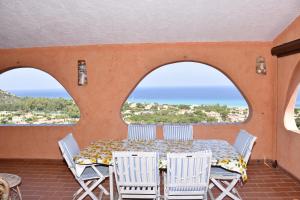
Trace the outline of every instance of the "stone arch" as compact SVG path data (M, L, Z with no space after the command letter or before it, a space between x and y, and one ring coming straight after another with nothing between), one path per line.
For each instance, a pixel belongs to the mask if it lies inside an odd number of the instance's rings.
M143 80L151 74L155 72L156 70L160 68L165 67L172 65L183 63L193 63L201 65L204 65L216 71L216 72L221 74L228 79L231 83L237 90L245 102L248 108L248 114L245 121L248 120L251 116L251 105L248 100L238 86L234 82L230 77L230 76L223 71L219 68L208 64L196 61L187 61L186 60L182 61L170 62L159 66L153 69L142 77L137 83L133 89L131 90L123 104L121 111L122 109L123 111L124 106L128 99L138 86L139 85L140 85ZM124 120L122 113L121 114L121 118L123 118Z
M25 110L21 110L30 102L30 108L34 109L31 114L37 121L33 123L18 118L17 123L12 125L28 125L26 124L34 125L32 124L41 125L51 125L64 124L62 125L71 124L77 124L80 119L80 112L79 108L73 98L63 85L55 78L49 73L37 67L27 66L11 66L13 67L8 67L2 70L0 74L0 77L15 70L28 70L36 73L32 78L36 77L37 74L40 73L40 77L47 77L51 84L55 85L61 89L60 94L56 97L61 97L61 99L56 99L55 96L44 96L38 99L34 97L30 98L26 98L19 94L19 97L9 93L6 94L7 98L14 101L15 105L17 103L20 105L10 109L8 103L6 106L5 102L2 104L1 109L8 109L11 114L9 118L12 118L14 113L17 112L19 117L21 113L25 113ZM44 115L40 114L39 116L35 116L40 109L40 113L45 112ZM18 108L23 108L20 110L14 110ZM56 110L60 108L61 106L62 110ZM59 114L61 114L61 119L59 118ZM2 95L5 95L2 90ZM38 104L41 107L37 108ZM56 107L55 104L59 104ZM45 108L42 108L44 104ZM42 115L45 118L41 118ZM3 121L0 123L3 125ZM11 104L12 108L14 105ZM50 110L45 111L49 108ZM26 108L26 113L28 110ZM29 72L27 71L25 74ZM35 83L38 85L39 83ZM26 77L23 78L26 79Z
M289 83L287 93L285 106L284 119L283 118L285 128L288 130L295 132L300 133L300 132L296 124L294 116L294 111L298 93L298 89L300 85L300 62L299 60L292 74L292 76Z

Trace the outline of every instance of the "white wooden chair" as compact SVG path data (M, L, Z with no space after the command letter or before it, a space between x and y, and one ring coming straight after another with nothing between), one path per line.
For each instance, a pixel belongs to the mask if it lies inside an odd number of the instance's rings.
M189 124L169 124L167 125L163 125L163 135L165 140L192 140L193 138L193 126Z
M128 127L128 139L131 140L155 140L156 138L156 125L148 124L129 124Z
M209 194L211 199L214 199L219 200L223 199L227 196L235 200L238 200L242 199L235 187L235 186L241 179L241 174L234 172L229 171L220 167L212 167L211 172L210 178L211 182L209 186ZM247 164L250 157L253 146L257 138L246 131L245 130L241 130L238 135L233 146L237 151L243 158L243 159ZM220 195L216 198L214 198L211 189L216 186L222 191Z
M182 153L167 153L167 171L164 175L164 192L165 200L170 199L207 199L207 193L209 180L209 176L211 167L211 161L212 153L209 151L202 151L204 152Z
M75 163L73 159L75 155L77 155L80 151L79 147L75 139L72 134L72 133L68 134L68 135L58 142L60 149L65 160L69 168L78 182L80 184L81 188L77 190L73 196L73 199L76 199L76 197L81 193L82 193L77 199L80 200L84 199L88 194L93 200L97 200L102 198L103 192L105 195L109 195L109 193L101 184L102 181L109 176L108 168L103 166L97 165L92 165L86 166L86 167L80 176L78 176L75 170ZM100 194L98 199L93 192L93 190L97 187L99 187L100 191Z
M124 198L133 199L137 198L140 199L160 199L160 181L158 165L159 157L157 152L113 152L114 171L116 180L117 187L119 195L119 200Z

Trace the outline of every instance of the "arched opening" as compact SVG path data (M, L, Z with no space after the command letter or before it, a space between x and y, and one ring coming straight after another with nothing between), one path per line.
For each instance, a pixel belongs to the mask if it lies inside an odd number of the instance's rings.
M123 119L127 124L134 123L152 123L156 124L167 123L238 123L243 122L248 118L249 112L249 107L247 102L238 89L227 76L215 68L205 64L194 62L179 62L165 65L154 70L142 79L128 97L124 103L121 110L121 115Z
M72 98L64 87L54 78L46 72L30 67L26 67L22 68L17 68L11 69L0 74L0 125L48 125L71 124L76 124L80 118L80 113L79 109Z
M287 100L286 107L284 115L284 125L286 129L297 133L300 133L300 94L300 63L299 61L293 73L293 75L289 84L289 86L287 94Z

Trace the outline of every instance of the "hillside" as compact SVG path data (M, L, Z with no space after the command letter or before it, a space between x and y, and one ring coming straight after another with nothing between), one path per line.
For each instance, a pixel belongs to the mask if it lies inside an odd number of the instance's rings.
M14 95L6 91L0 89L0 102L11 103L13 103L20 100L21 98Z
M53 98L45 98L23 97L19 97L8 92L0 90L0 124L71 124L75 123L79 120L80 116L80 112L73 99Z

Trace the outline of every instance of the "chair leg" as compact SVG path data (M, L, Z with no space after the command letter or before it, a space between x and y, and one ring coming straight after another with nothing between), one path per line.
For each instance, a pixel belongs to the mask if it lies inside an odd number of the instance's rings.
M110 193L105 189L107 188L104 188L101 184L98 186L102 192L104 192L105 195L109 195Z
M167 197L167 184L166 184L167 182L166 177L167 179L166 174L166 173L164 170L163 174L164 182L164 200L165 200L169 199Z
M110 200L113 200L114 199L113 184L113 177L114 179L113 175L114 171L113 173L114 170L112 165L110 165L109 168L109 182L110 192L109 190L110 194Z
M76 197L83 191L83 188L81 187L74 193L73 198L73 200L77 198ZM86 182L87 187L91 182L94 182L90 180Z
M239 199L242 199L238 192L238 191L234 186L232 189L232 192L236 194L236 197L237 195ZM231 184L227 181L223 181L224 184L228 186Z
M19 186L15 187L17 188L17 192L20 200L22 200L21 192L20 191Z
M209 195L205 194L204 193L203 199L206 200L207 200L207 196Z
M212 183L210 183L208 189L208 193L210 197L211 200L215 200L215 199L212 193L212 188L216 186Z
M94 200L98 200L98 198L94 195L92 191L103 181L103 179L99 179L93 183L91 187L88 188L86 184L85 185L84 181L79 181L80 184L85 191L78 199L78 200L82 200L83 199L88 195Z
M103 190L101 190L99 194L99 200L101 200L103 196Z
M72 200L75 200L76 198L83 190L84 189L80 188L73 194L73 196Z
M211 178L212 183L222 191L222 193L215 199L217 200L221 200L225 198L227 196L231 197L234 200L240 200L242 199L237 196L231 193L231 191L234 187L238 181L240 179L234 179L227 185L228 184L224 184L228 186L226 188L220 183L222 182L220 182L215 179Z
M11 188L12 192L13 190L14 192L18 197L19 200L22 200L22 197L21 192L19 188L19 186L15 186L17 187ZM9 198L8 198L9 200L11 199Z

